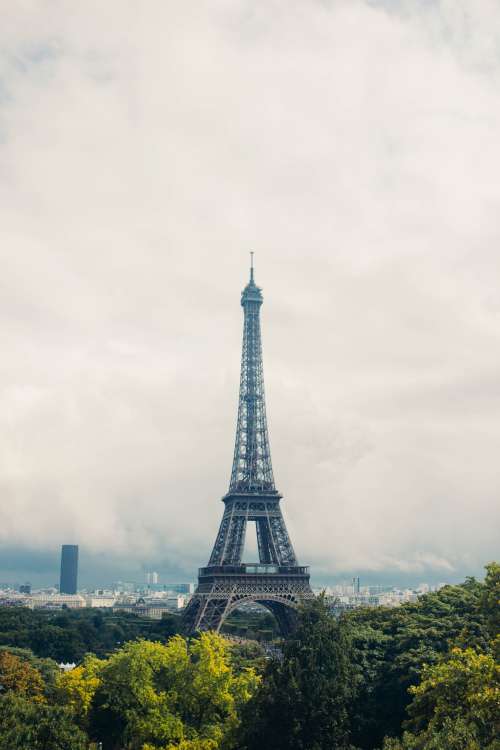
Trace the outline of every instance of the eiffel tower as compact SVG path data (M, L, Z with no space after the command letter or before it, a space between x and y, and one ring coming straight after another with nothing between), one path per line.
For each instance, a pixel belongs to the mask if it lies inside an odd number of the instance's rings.
M283 636L293 632L297 609L301 602L313 597L309 582L309 567L299 565L286 528L280 505L281 496L275 487L270 452L265 405L260 320L260 310L263 300L261 289L255 284L252 252L250 279L242 293L241 302L244 313L244 326L238 413L234 457L228 494L223 497L224 511L217 537L207 566L199 569L198 586L184 613L185 631L191 633L200 630L219 630L226 617L243 602L256 602L267 608L275 617ZM259 563L242 563L247 523L256 522Z

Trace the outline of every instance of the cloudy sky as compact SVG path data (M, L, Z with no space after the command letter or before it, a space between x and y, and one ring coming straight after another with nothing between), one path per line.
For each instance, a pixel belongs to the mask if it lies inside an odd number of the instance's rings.
M242 326L239 296L248 276L248 250L256 252L256 277L266 296L262 311L267 398L274 469L287 523L301 563L310 563L316 582L360 575L371 580L459 580L498 556L500 445L500 5L497 0L215 0L195 2L106 0L0 0L0 580L56 581L60 543L81 545L83 583L139 577L145 568L159 569L165 579L189 576L207 560L219 524L232 461Z

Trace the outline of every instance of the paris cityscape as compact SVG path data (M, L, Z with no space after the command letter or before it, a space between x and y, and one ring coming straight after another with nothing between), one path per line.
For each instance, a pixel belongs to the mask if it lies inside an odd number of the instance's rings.
M118 582L109 588L85 590L78 589L79 545L62 545L59 586L33 591L29 582L15 586L7 583L0 586L0 606L21 606L44 609L110 608L160 620L164 613L181 612L186 630L193 633L205 630L219 630L234 607L257 611L266 608L275 615L282 635L293 633L289 612L315 595L323 595L333 615L360 607L396 606L417 600L418 596L443 587L445 583L435 587L423 582L415 589L376 585L362 587L359 576L346 583L311 589L308 567L298 565L279 504L281 497L276 490L272 466L265 404L260 314L263 297L254 277L254 252L250 251L250 278L241 295L244 319L239 400L234 457L228 494L223 497L225 507L222 521L207 568L199 569L198 582L160 584L158 571L147 571L143 584ZM259 562L250 564L243 561L248 522L255 522Z
M500 188L500 4L495 0L309 0L166 2L27 0L3 5L0 29L0 329L3 355L0 372L0 750L500 750L500 584L498 448L500 444Z
M37 608L54 610L66 608L77 609L82 607L114 609L138 614L145 617L160 619L164 612L181 612L187 605L196 588L196 582L161 582L157 571L146 572L144 582L117 581L104 588L79 588L77 584L77 560L71 582L63 581L62 564L60 581L52 586L32 590L30 582L20 583L0 582L0 606L11 607L23 606L32 609ZM360 577L354 577L351 582L311 588L316 595L324 593L328 598L332 612L337 613L358 607L397 606L404 603L417 601L418 596L441 589L446 583L431 585L423 581L415 588L400 589L394 586L378 585L361 585ZM248 602L247 607L255 605L255 611L261 611L261 605Z

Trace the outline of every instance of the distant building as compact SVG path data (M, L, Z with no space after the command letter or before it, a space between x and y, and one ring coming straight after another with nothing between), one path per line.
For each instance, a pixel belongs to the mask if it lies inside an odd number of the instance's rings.
M20 593L27 594L31 594L31 584L27 582L27 583L20 585L19 589Z
M151 582L153 585L157 585L159 581L159 576L157 572L155 571L154 570L151 574Z
M60 588L60 593L73 595L77 593L78 559L78 545L62 545L61 552Z
M109 608L114 606L117 598L114 594L110 593L106 593L102 592L93 593L85 595L84 599L87 607L96 608Z
M165 584L164 587L165 590L183 594L193 594L195 589L195 584L191 582L192 583L173 583Z
M163 615L179 611L184 608L187 599L181 595L176 596L154 597L141 597L135 602L127 602L123 601L117 602L114 606L114 611L123 611L133 613L139 616L154 619L161 619Z
M29 606L30 598L26 595L11 590L5 591L0 590L0 607L10 607Z
M69 663L71 662L64 663L64 662L58 664L59 668L62 672L67 672L72 670L76 667L76 663L74 662Z
M25 605L32 609L60 609L64 607L71 609L78 609L86 606L85 598L79 595L65 594L59 594L41 593L41 592L32 595L25 603Z

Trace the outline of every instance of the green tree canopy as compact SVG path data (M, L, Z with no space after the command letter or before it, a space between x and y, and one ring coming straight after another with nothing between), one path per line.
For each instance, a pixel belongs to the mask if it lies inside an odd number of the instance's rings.
M299 614L299 624L296 633L284 646L283 659L271 662L265 674L261 688L244 709L241 736L241 747L250 750L328 750L332 748L339 750L349 747L349 723L348 708L353 696L353 681L350 662L351 650L344 623L336 621L329 612L325 600L321 597L305 607Z
M61 701L72 710L81 727L89 727L89 734L97 741L102 741L104 750L119 748L138 750L145 748L181 748L185 750L213 750L233 747L233 740L242 706L255 692L259 679L253 669L232 669L230 645L215 633L204 633L189 642L179 636L173 636L166 645L143 640L128 643L104 662L89 656L80 667L61 677L58 684Z
M411 699L409 688L419 683L425 665L433 665L440 662L454 645L465 647L473 645L479 650L487 652L491 649L490 635L482 602L486 585L469 578L463 585L446 586L438 591L423 596L416 602L392 609L380 607L355 611L346 617L353 644L353 656L356 666L357 696L351 708L354 731L352 740L356 746L368 750L381 746L385 735L398 736L407 715L406 711Z
M56 693L58 701L67 706L77 718L79 725L88 729L88 717L94 696L101 683L101 671L106 662L98 659L93 655L88 653L81 665L59 675L56 685Z
M88 741L86 736L73 722L70 712L66 709L34 702L11 692L0 698L0 750L88 750Z
M386 742L386 750L402 748L406 750L454 750L498 750L500 746L500 666L491 654L478 653L472 649L454 648L448 658L435 665L424 667L421 684L409 689L413 699L409 707L410 720L405 725L413 731L405 733L401 742L393 741Z
M117 647L128 641L141 637L164 642L172 635L180 631L181 619L178 615L168 614L161 620L152 620L129 613L88 609L57 611L30 610L26 608L0 607L0 647L30 649L39 657L49 658L59 662L80 662L89 651L100 657L106 656Z
M494 638L500 634L500 564L493 562L486 566L487 572L481 597L481 608L486 620L487 626L492 637Z

